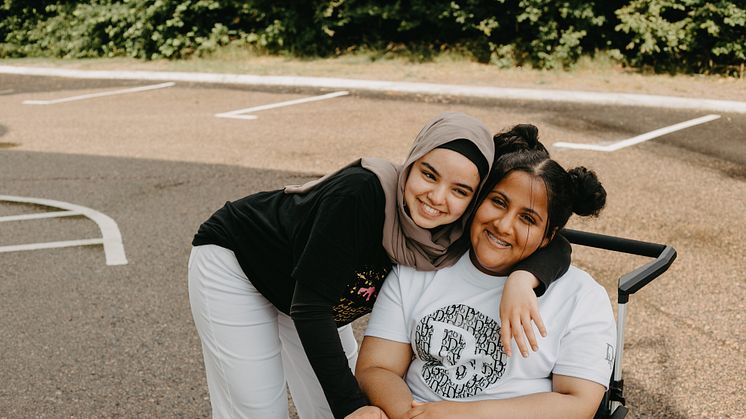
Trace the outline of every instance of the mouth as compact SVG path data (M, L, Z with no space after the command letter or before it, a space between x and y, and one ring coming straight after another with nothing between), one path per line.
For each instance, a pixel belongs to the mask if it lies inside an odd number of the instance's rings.
M498 237L488 230L484 230L484 233L490 243L491 243L496 247L501 249L508 248L512 247L512 245L506 241L499 239Z
M444 214L444 212L432 207L421 200L418 200L419 204L420 212L427 217L434 218L434 217L438 217Z

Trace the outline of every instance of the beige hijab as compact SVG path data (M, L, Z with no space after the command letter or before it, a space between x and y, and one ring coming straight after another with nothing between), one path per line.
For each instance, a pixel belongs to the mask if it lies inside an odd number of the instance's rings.
M379 158L363 158L353 162L341 169L316 180L300 186L289 186L285 188L285 193L305 193L348 167L360 166L374 173L379 178L385 197L385 217L382 243L392 261L396 263L414 267L421 270L431 270L452 265L458 259L466 248L450 248L463 234L470 215L474 210L479 191L475 191L474 198L461 218L454 223L429 230L417 226L405 210L404 197L404 189L407 178L414 162L432 150L453 140L466 139L476 145L483 155L491 168L494 154L494 142L488 129L477 119L462 113L442 113L427 123L417 136L406 160L402 166L397 166L390 162ZM486 179L481 179L479 186L480 190Z

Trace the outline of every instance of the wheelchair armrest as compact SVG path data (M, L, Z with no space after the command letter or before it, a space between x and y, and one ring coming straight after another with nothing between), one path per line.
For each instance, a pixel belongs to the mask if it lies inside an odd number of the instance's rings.
M622 276L619 281L619 290L627 294L633 294L654 279L666 271L676 258L677 254L675 248L666 245L662 252L657 256L656 260L650 262L638 268L633 271Z
M591 247L599 248L612 251L656 258L656 259L622 276L619 280L619 303L627 303L629 295L633 294L663 273L671 266L677 255L676 250L671 246L634 240L600 234L568 229L562 229L561 234L568 239L571 243Z

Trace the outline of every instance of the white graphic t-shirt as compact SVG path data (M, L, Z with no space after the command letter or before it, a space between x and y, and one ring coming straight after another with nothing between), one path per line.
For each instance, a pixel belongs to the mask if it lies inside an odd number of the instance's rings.
M616 327L607 291L583 271L571 266L567 273L550 285L539 301L539 309L549 335L543 339L534 326L534 331L539 347L539 352L529 351L529 358L522 358L514 342L510 359L505 353L500 341L499 305L506 278L487 275L474 267L467 252L454 266L431 272L420 272L410 267L396 266L387 278L375 304L365 335L411 344L415 356L406 375L406 381L417 401L453 400L462 401L509 398L540 392L552 392L551 373L591 380L607 387L611 376L616 338Z

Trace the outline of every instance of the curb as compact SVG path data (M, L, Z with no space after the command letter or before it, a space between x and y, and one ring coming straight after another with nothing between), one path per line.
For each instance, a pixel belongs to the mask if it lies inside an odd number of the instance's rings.
M462 98L471 98L588 104L698 110L738 113L746 113L746 102L727 100L699 99L670 96L618 93L610 93L520 88L481 87L464 85L364 80L318 77L274 76L185 72L119 71L75 70L44 67L32 67L0 65L0 74L6 74L61 77L83 79L103 79L171 81L261 86L266 87L334 89L342 89L354 92L397 93L431 96L446 96Z

